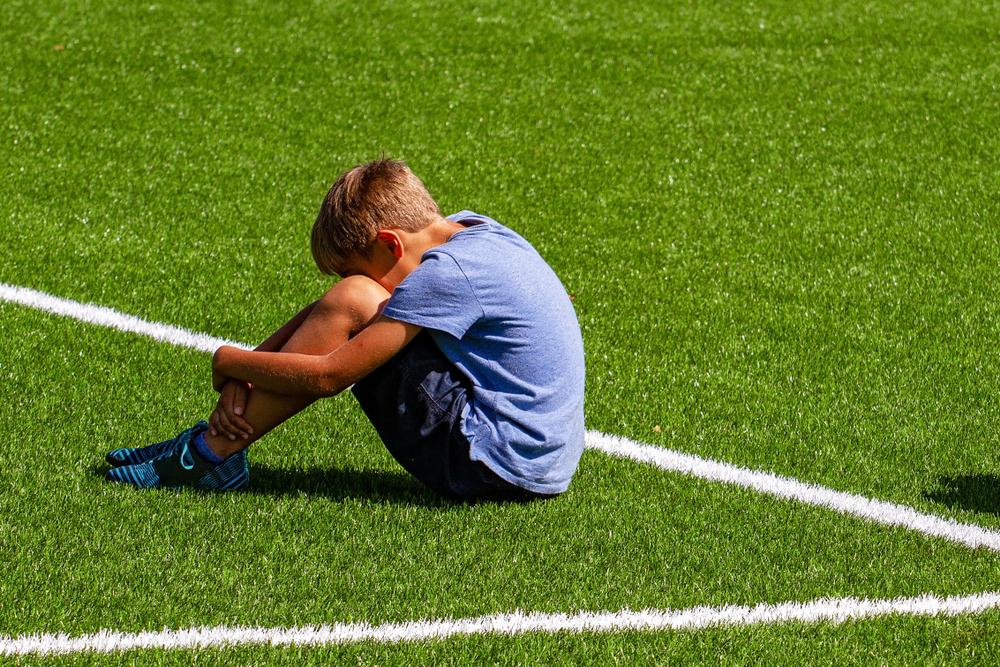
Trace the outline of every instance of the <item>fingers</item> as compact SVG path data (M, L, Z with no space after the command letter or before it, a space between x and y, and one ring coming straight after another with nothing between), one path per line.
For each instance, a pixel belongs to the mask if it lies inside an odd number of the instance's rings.
M224 412L221 408L221 406L217 406L215 410L212 414L209 420L210 432L213 436L220 434L231 439L235 439L233 436L234 434L231 426L225 418Z
M241 414L245 408L248 393L245 387L236 383L230 383L225 386L216 407L209 420L211 435L223 435L231 440L242 439L247 440L253 432L253 428Z
M240 438L244 439L248 439L253 432L252 426L244 419L241 416L230 413L224 413L223 417L229 421L229 432L233 434L230 439Z
M249 393L245 383L239 382L233 382L234 388L232 392L232 398L230 412L235 415L242 416L244 412Z
M218 433L220 433L231 440L241 439L248 439L252 431L252 426L241 417L227 413L224 409L218 408L213 415L216 419Z
M233 389L230 393L228 404L228 409L224 410L225 416L229 421L239 432L239 436L246 440L253 431L252 426L243 418L243 414L248 395L245 385L240 382L233 382ZM223 400L224 408L227 401Z

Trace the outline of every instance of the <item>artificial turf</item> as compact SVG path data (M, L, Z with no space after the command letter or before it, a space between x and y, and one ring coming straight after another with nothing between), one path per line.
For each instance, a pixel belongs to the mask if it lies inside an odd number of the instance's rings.
M985 3L570 3L14 3L0 5L1 88L0 280L238 340L257 342L329 284L310 263L307 232L327 185L342 169L383 153L406 158L447 212L469 207L497 218L529 238L562 277L579 315L588 356L587 426L683 451L776 472L991 527L1000 527L996 390L998 174L1000 71L990 53L1000 34L997 9ZM462 506L437 501L396 468L348 395L325 401L254 448L250 492L225 496L122 490L99 479L105 450L168 436L209 408L208 356L0 304L0 635L233 624L277 625L475 615L521 609L560 611L774 602L843 595L885 597L995 590L999 572L996 555L587 452L571 492L557 501L524 507ZM965 663L997 654L992 614L956 619L884 619L837 626L789 626L669 633L466 639L416 645L198 651L198 660L413 662L848 661ZM184 662L192 652L146 652L69 661Z

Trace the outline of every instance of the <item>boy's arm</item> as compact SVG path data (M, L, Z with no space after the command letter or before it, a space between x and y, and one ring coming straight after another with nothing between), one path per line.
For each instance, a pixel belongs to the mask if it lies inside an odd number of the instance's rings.
M413 339L422 328L418 326L382 316L336 350L327 355L309 355L293 353L248 351L228 346L219 347L213 358L213 386L219 391L229 378L246 381L255 387L276 393L320 397L333 395L350 386L387 361Z
M233 379L224 389L220 389L221 395L218 403L209 420L211 434L216 435L221 432L233 439L240 437L247 438L252 432L252 426L242 418L251 387L248 383ZM269 352L280 350L296 332L315 307L316 302L312 302L300 311L264 341L256 347L254 351Z

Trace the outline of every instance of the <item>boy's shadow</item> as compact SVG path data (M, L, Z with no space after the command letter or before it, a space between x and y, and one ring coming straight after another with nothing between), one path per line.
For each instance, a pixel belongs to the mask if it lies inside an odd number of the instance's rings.
M954 476L944 476L937 479L939 489L923 493L925 498L951 507L1000 516L1000 477L994 474L966 474Z
M436 507L451 504L448 500L435 495L410 476L404 472L331 468L288 469L253 463L250 468L250 485L240 493L274 496L320 496L337 501L360 499L384 504ZM91 472L95 475L103 478L109 467L105 464L94 465Z
M251 464L250 483L243 493L276 496L300 495L321 496L337 501L360 499L389 504L402 505L437 506L448 503L433 494L408 474L392 471L331 468L318 468L298 469L276 468L259 464Z

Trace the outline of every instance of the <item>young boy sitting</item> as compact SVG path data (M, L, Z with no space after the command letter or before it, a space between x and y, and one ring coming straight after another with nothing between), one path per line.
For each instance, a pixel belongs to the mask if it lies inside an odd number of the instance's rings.
M312 232L312 254L321 271L342 277L321 299L306 307L252 352L224 345L213 357L213 386L221 395L211 417L161 444L110 451L107 479L145 488L186 486L210 490L240 489L249 483L246 447L320 397L332 396L349 387L394 458L416 478L441 495L466 500L531 500L565 492L580 460L584 438L584 356L580 331L571 302L554 272L522 237L490 218L467 211L444 217L422 183L402 161L383 159L355 167L336 180L323 203Z

